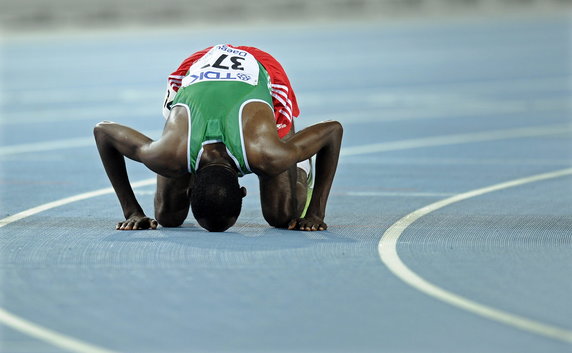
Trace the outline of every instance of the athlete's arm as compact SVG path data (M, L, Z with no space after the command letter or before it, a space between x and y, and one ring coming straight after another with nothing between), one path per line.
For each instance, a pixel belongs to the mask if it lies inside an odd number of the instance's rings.
M305 218L291 220L288 229L323 230L328 226L323 222L325 215L326 204L337 167L341 145L343 129L340 123L335 121L322 122L299 131L286 141L280 140L277 135L275 126L267 114L259 111L251 116L245 123L244 130L246 150L251 168L255 173L269 176L278 175L297 163L316 155L316 175L314 191Z
M295 146L294 150L298 152L296 163L305 160L316 154L316 175L315 184L310 203L306 214L303 219L295 219L290 222L288 228L293 229L316 230L324 230L328 228L324 221L326 205L334 177L337 167L341 145L343 130L342 125L336 121L328 121L311 126L295 134L286 144Z
M123 230L157 228L157 222L147 217L137 200L129 181L124 157L140 162L158 174L168 177L180 176L186 172L185 164L187 152L181 151L181 144L175 135L173 129L169 128L170 123L168 121L161 139L155 141L131 128L110 122L100 122L94 129L94 134L98 150L107 174L119 200L126 220L117 224L117 229ZM184 156L181 161L181 152Z

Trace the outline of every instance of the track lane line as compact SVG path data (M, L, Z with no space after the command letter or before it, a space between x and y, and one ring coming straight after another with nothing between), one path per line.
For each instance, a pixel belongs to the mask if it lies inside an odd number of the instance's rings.
M64 139L39 142L0 146L0 156L6 156L25 153L34 153L76 148L87 147L95 147L95 141L93 136L83 137ZM141 132L145 135L150 136L160 136L162 131L163 130L150 130Z
M354 146L345 148L340 155L345 156L358 155L425 147L429 147L490 141L542 136L572 132L570 124L558 124L556 125L547 125L508 129L492 130L480 132L434 136L429 137L371 144L360 146Z
M13 328L30 336L44 341L65 349L81 353L98 353L89 347L100 349L100 352L112 352L69 337L41 327L10 313L5 310L0 308L0 323ZM112 193L114 192L112 187L105 188L72 196L37 206L7 217L0 219L0 228L20 220L34 215L50 209L83 200ZM429 144L417 143L405 143L400 145L395 142L389 142L390 146L388 150L397 150L423 147L436 146L436 141L430 137ZM356 155L366 153L370 153L366 147L373 148L379 148L380 144L371 144L362 146L350 147L342 150L340 155ZM155 182L155 178L146 179L131 184L133 188L151 185ZM459 143L457 138L447 138L442 140L440 145L453 144ZM502 134L498 134L500 130L494 130L493 133L496 139L502 139ZM18 325L14 318L19 319L29 325ZM69 346L68 342L75 342L80 345ZM563 132L551 130L550 134ZM513 138L514 134L509 134L509 138ZM521 133L518 137L525 137ZM374 152L381 152L384 150L377 150ZM85 345L82 349L81 343ZM555 128L552 126L547 129Z
M105 188L72 196L37 206L20 212L10 216L0 219L0 228L20 220L47 210L58 207L75 202L99 196L113 193L114 189L110 187ZM156 179L154 178L142 180L131 184L133 188L151 185L155 183Z
M74 352L87 353L117 353L114 351L110 350L87 343L45 328L23 319L0 308L0 321L7 326L40 340L51 344L60 348Z
M11 313L0 307L0 323L32 337L69 351L81 353L116 353L115 351L109 350L59 333L35 324ZM95 197L113 193L114 189L110 187L105 188L72 196L44 204L18 213L4 218L0 220L0 228L7 225L50 209L58 207L75 202ZM155 183L156 178L149 178L131 184L133 188L145 186Z
M487 131L467 133L442 135L411 139L378 143L347 147L342 149L341 156L347 156L392 151L416 148L480 142L509 139L532 137L561 134L572 133L572 125L568 124L550 124L552 125L531 126L518 128L491 130ZM93 137L82 137L78 138L74 138L22 144L0 146L0 156L6 156L25 153L33 153L73 148L94 146L94 141ZM162 130L149 130L142 133L148 136L157 136L161 134Z
M407 228L420 218L442 208L458 202L493 192L531 183L565 176L572 175L572 168L565 169L518 179L489 186L456 195L428 205L412 212L399 220L384 232L378 244L378 252L381 260L390 270L397 277L414 288L434 298L451 305L481 316L516 328L561 341L572 343L572 330L567 329L547 324L503 311L471 300L439 287L421 277L410 269L400 258L397 252L397 245L400 237Z

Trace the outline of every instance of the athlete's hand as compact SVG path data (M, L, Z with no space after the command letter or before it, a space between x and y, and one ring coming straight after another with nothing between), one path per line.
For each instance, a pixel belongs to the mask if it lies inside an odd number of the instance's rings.
M315 217L306 217L304 218L297 218L290 221L288 227L289 230L316 231L322 231L327 229L327 225L323 221L322 219Z
M157 229L158 222L155 220L145 216L132 216L124 221L120 222L116 225L116 230L136 230L153 229Z

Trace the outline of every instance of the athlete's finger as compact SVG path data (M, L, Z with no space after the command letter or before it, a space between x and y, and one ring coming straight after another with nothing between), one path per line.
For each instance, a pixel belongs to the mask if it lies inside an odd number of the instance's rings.
M298 219L293 219L289 222L288 226L288 230L292 230L295 229L298 223Z
M155 220L148 218L142 223L143 223L140 229L155 229L156 227L156 225L154 225L155 221Z
M135 224L133 228L133 229L138 230L146 229L150 228L150 224L149 219L143 218L145 219L138 220Z

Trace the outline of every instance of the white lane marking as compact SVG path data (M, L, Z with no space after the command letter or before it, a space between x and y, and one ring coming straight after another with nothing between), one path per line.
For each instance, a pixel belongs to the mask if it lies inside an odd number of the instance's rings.
M0 323L30 336L66 350L82 353L115 353L114 351L108 350L82 341L56 332L33 323L17 316L9 312L4 309L0 308ZM0 220L0 228L17 221L50 209L83 200L107 194L112 194L114 191L112 187L108 187L90 192L88 192L65 198L41 205L18 213ZM155 178L150 178L130 184L135 188L155 184Z
M53 208L62 206L71 203L115 192L112 187L109 187L101 189L76 195L51 202L32 208L26 210L10 216L0 219L0 228L9 224L28 217ZM136 182L131 184L133 188L144 186L151 185L155 182L155 178L151 178Z
M53 208L94 197L113 193L113 188L109 187L73 196L51 202L26 210L0 220L0 228L7 225L28 217ZM61 338L82 343L81 341L63 335L55 336L51 335L52 331L30 323L33 326L19 325L10 318L18 318L17 316L2 309L4 315L0 315L0 322L4 324L31 336L60 347L68 349L68 345L64 347L66 341L59 338ZM132 183L133 188L144 186L151 185L155 182L155 178L152 178ZM95 351L81 350L76 347L74 351L82 353L91 353ZM414 148L419 146L408 145L401 148ZM353 155L360 154L355 151L346 155ZM40 335L41 332L47 333L44 335ZM368 153L367 150L362 153ZM24 322L28 321L20 319ZM377 143L372 146L377 146ZM86 344L86 347L91 345Z
M338 193L341 195L351 196L368 197L372 196L373 197L442 197L454 195L451 193L439 193L417 192L390 192L368 191L363 191L361 192L354 192Z
M564 133L565 134L572 132L570 124L559 124L557 125L548 125L533 127L528 127L487 131L462 134L455 134L430 137L379 143L344 148L341 152L342 156L360 155L365 154L408 149L424 147L439 146L454 144L459 144L508 139L541 136Z
M334 100L339 104L346 102L368 108L357 111L308 115L305 122L311 124L324 119L335 119L345 124L350 124L377 121L392 121L453 118L496 118L501 114L518 114L563 111L568 111L570 107L570 97L554 97L534 99L496 100L477 99L473 96L466 97L460 96L432 96L428 95L408 96L404 94L393 94L379 93L367 97L342 95L338 98L327 97L328 102ZM133 116L144 117L157 116L155 107L146 101L137 105L125 104L87 109L80 107L69 107L65 109L50 109L10 112L5 112L0 118L0 126L8 126L32 124L47 122L59 122L89 120L97 120L103 117L109 120L117 119L127 116ZM311 106L322 107L324 103L312 104L304 103L305 107Z
M51 330L42 327L23 319L0 308L0 321L4 324L38 339L52 344L63 349L74 352L87 353L116 353L110 350L86 343L68 336L63 335Z
M26 153L39 152L86 147L95 146L95 141L93 137L84 137L80 138L74 138L31 143L13 145L3 146L0 147L0 156L12 155ZM143 131L142 133L153 138L153 136L160 136L162 130L151 130L149 131Z
M127 116L145 117L152 116L160 117L161 112L154 107L141 105L121 105L117 107L113 106L109 106L94 108L77 107L73 106L65 109L52 109L54 110L45 109L27 112L21 110L14 113L4 113L0 120L0 125L7 126L32 124L41 123L50 123L71 121L92 120L96 121L103 118L109 120L118 119Z
M0 147L0 156L12 155L17 154L35 152L39 152L63 149L68 149L81 147L94 146L95 144L93 137L87 137L83 138L76 138L56 140L42 142L22 144L4 146Z
M400 237L406 229L418 219L430 213L452 204L488 193L539 181L560 177L572 174L572 168L531 176L501 183L467 192L430 204L407 215L392 225L383 235L378 244L378 253L383 263L399 278L414 288L446 303L495 321L537 334L567 342L572 342L572 331L552 325L546 324L484 305L443 289L429 282L418 275L406 266L400 258L397 252L397 244Z
M568 124L555 124L530 127L494 130L472 133L444 135L404 140L363 145L343 148L341 152L341 156L346 156L391 151L410 149L415 148L479 142L497 140L541 136L556 134L565 134L572 133L572 127ZM0 147L0 156L4 156L24 153L39 152L62 149L85 147L94 145L93 137L84 137L25 144L11 145ZM160 135L162 130L152 130L142 132L146 135L151 137Z
M401 107L405 103L409 106L419 106L420 102L428 102L434 104L442 104L444 100L459 105L464 104L468 98L473 102L493 102L492 96L499 106L507 102L514 102L515 98L503 100L501 104L496 97L507 92L516 93L535 93L539 97L544 92L552 92L556 89L567 90L570 77L565 75L560 77L549 77L517 79L486 81L473 81L435 84L431 84L430 89L425 85L386 88L377 90L370 88L334 91L327 94L317 91L307 91L302 93L299 100L305 107L312 106L321 107L334 101L363 102L374 101L384 103L396 103ZM72 90L59 88L48 90L20 89L0 90L0 95L5 97L0 106L23 106L31 100L37 105L42 106L60 104L67 106L89 103L100 103L104 105L114 104L118 105L127 104L135 105L148 104L163 94L162 88L158 90L154 87L143 88L127 85L112 91L106 91L99 88L88 88L80 90ZM33 114L39 110L29 111ZM463 100L462 104L459 99Z

